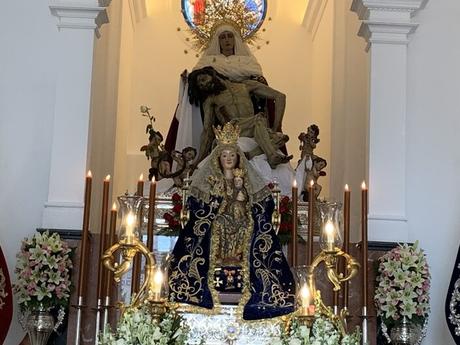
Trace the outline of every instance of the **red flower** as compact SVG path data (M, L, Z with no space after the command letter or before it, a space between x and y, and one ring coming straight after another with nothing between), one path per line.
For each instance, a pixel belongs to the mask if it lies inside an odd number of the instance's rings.
M168 223L169 225L173 219L174 221L174 217L171 214L167 213L166 212L163 216L163 217Z
M177 202L181 202L182 200L181 196L177 193L174 193L172 196L172 200L175 205Z
M171 228L175 228L179 226L179 222L177 220L173 219L172 219L170 223L169 221L169 225Z
M180 203L176 204L175 204L172 210L174 213L179 214L182 209L182 204Z
M282 196L281 203L282 204L288 204L290 200L289 196L284 196L283 198Z

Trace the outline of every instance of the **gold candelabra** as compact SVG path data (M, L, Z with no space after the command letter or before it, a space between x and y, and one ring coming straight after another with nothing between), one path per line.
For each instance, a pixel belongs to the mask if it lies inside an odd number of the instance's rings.
M332 283L334 292L340 291L342 284L348 281L357 275L360 265L356 259L341 249L342 241L339 229L341 221L340 212L340 205L336 203L329 203L320 210L323 225L320 237L320 243L321 251L313 259L310 266L299 267L297 271L297 277L299 285L298 300L300 306L295 314L300 323L311 327L317 314L322 315L332 322L341 334L345 337L347 328L346 323L348 312L346 306L339 312L325 305L321 297L321 293L315 289L315 278L317 269L322 263L325 266L327 279ZM340 256L345 260L345 273L339 273L337 269Z
M360 266L356 259L338 248L334 248L337 250L331 251L321 251L314 259L311 266L308 266L307 283L311 293L314 304L314 308L302 306L298 311L297 316L302 323L311 326L314 320L315 314L323 315L328 319L333 322L342 335L346 335L346 319L348 315L348 311L345 307L340 313L336 314L331 307L326 306L322 300L320 291L316 290L314 286L315 271L321 263L325 263L327 278L334 285L333 291L340 291L342 283L351 279L357 275ZM347 273L346 275L337 272L337 261L339 257L343 257L346 261Z
M149 303L152 307L152 315L161 315L165 310L165 301L161 296L161 292L163 280L163 276L159 277L159 273L154 255L149 250L145 244L136 237L130 239L124 238L106 250L102 259L106 268L112 271L116 282L120 282L122 276L129 271L134 257L138 252L146 259L144 281L139 291L134 297L131 302L131 307L138 307L143 303ZM120 250L121 252L122 263L116 262L116 257L115 253Z
M165 300L162 296L163 286L165 279L165 275L162 271L160 266L156 261L154 254L139 238L139 234L137 230L140 228L139 210L142 208L143 198L138 196L124 196L119 198L120 202L124 207L125 212L122 218L122 222L119 235L119 241L106 250L103 255L101 260L106 268L113 272L113 278L116 282L120 282L121 278L130 270L134 258L138 253L145 258L144 276L144 280L138 292L133 297L130 304L131 307L138 307L143 303L147 303L151 309L154 317L160 315L165 312ZM121 262L119 262L117 252L121 252Z

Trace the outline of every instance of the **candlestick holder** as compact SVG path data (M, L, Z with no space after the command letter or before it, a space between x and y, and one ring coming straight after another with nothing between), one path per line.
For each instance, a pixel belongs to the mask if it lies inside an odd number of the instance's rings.
M298 308L296 312L296 316L300 322L310 327L317 315L322 315L332 322L343 336L346 335L348 311L346 307L339 312L325 305L322 301L320 291L315 289L315 282L316 270L321 264L325 265L327 278L332 283L334 292L340 291L342 284L356 276L360 266L357 260L341 249L343 243L341 235L342 220L340 203L324 203L319 207L321 216L322 228L320 239L321 252L313 258L311 265L298 267L296 270L298 298ZM337 272L337 264L339 257L343 257L346 269L346 274Z
M158 276L159 267L156 264L154 254L148 250L147 246L136 237L129 242L125 237L105 251L104 255L102 259L105 267L113 272L114 280L119 283L122 276L128 272L131 266L134 256L138 253L144 256L146 261L145 268L145 277L142 285L140 288L139 293L135 295L130 304L133 307L138 307L143 303L151 303L156 306L151 309L160 314L164 311L165 300L161 292L165 278L164 273L161 269L161 282ZM115 253L120 250L121 252L121 263L116 262L116 257Z
M181 189L182 191L182 208L179 215L180 221L182 227L183 229L190 218L190 211L188 210L187 203L188 191L190 187L190 184L191 180L187 174L186 179L185 177L183 181L183 185Z
M275 230L276 234L278 234L281 222L280 205L280 195L281 191L280 190L278 181L275 179L273 182L272 194L275 202L275 208L272 214L272 221L273 229Z
M309 308L306 312L304 306L302 306L296 311L299 322L302 322L307 325L312 322L312 315L323 315L332 322L343 336L346 336L347 323L346 319L348 315L348 310L344 308L338 313L334 313L334 310L330 307L326 306L322 300L320 291L315 289L315 285L314 283L316 271L319 265L323 263L326 267L327 277L334 286L334 291L339 291L343 282L347 281L356 276L360 265L352 256L338 249L330 252L322 251L314 258L311 266L308 266L308 274L307 272L308 285L314 301L314 311L312 314L311 305L310 303ZM337 273L336 264L337 260L340 256L344 257L348 269L348 273L345 277L342 273Z
M149 304L154 318L158 317L165 312L164 286L166 281L166 269L161 264L160 260L156 260L154 253L140 240L140 211L144 198L137 196L133 196L125 195L119 198L122 220L119 233L119 241L106 250L102 258L103 263L106 268L113 272L113 279L117 282L121 282L121 277L129 271L132 265L133 259L138 253L145 258L144 276L144 280L137 294L132 298L130 307L138 307L144 303ZM117 260L116 252L121 252L121 261Z

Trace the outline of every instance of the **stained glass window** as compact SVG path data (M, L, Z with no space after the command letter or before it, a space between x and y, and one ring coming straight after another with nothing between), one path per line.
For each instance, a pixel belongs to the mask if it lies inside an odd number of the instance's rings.
M217 3L221 3L227 5L232 2L239 1L243 3L248 10L255 14L258 19L252 30L257 30L262 24L265 18L267 10L267 0L182 0L182 12L187 23L192 29L198 26L203 23L205 16L207 8L209 9L210 3L216 4Z

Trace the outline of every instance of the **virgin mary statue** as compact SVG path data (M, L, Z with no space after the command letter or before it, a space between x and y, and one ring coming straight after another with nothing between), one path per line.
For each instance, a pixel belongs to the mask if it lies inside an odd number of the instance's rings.
M239 127L228 122L224 127L215 129L218 144L194 173L187 204L191 217L180 234L172 253L169 279L170 295L171 301L189 304L199 308L217 310L220 304L219 292L241 292L239 306L244 320L253 320L281 316L294 311L295 291L294 280L288 264L282 252L280 244L270 221L275 206L270 192L263 180L251 166L237 145L239 134Z

